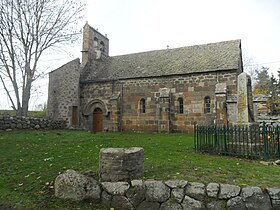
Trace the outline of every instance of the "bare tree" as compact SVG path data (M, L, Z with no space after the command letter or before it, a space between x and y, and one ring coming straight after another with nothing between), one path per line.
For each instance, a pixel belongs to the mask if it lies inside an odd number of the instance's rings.
M243 59L243 67L245 72L250 75L250 76L252 80L252 86L254 87L256 84L257 74L258 68L258 64L254 64L254 62L252 58L252 57L249 56L245 53L244 52L242 57Z
M82 18L81 14L85 5L83 0L0 0L0 79L12 105L12 108L17 111L17 115L21 115L26 116L27 114L32 84L42 73L38 71L38 63L40 59L45 51L64 43L75 40L78 34L76 28L77 22ZM13 91L8 88L9 83L12 87Z

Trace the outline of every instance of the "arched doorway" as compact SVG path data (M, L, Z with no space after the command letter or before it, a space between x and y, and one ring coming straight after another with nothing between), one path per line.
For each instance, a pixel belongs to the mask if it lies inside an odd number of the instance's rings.
M103 111L99 108L95 108L93 112L92 129L93 132L102 132L103 130Z

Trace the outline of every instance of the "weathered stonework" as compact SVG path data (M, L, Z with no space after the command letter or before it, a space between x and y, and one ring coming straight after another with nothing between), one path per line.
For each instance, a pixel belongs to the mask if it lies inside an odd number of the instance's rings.
M205 197L206 196L205 185L201 183L191 182L187 184L186 189L186 195L187 195L191 197L199 200L203 200Z
M217 78L216 73L206 73L202 75L192 75L146 79L131 79L123 81L111 81L91 83L81 83L81 111L85 110L92 102L97 99L103 101L99 105L104 112L104 130L115 131L138 131L161 132L191 132L195 122L199 124L213 124L216 118L215 103L215 87L217 83ZM236 73L223 72L225 73L218 73L224 76L219 80L224 83L227 88L227 93L236 94ZM87 129L91 130L92 122L92 114L93 107L89 113L83 112L85 117L81 119L81 126ZM204 113L204 97L209 96L211 100L211 113ZM139 102L142 98L146 99L146 113L140 113ZM184 104L183 113L178 113L178 98L183 98ZM163 87L170 89L169 97L165 98L160 96L161 91ZM204 87L199 86L198 82L201 77L206 82ZM223 113L219 119L224 117L224 106L219 106L219 113ZM221 103L226 104L225 97ZM175 82L178 77L180 83ZM224 118L221 123L225 123Z
M165 50L161 50L109 57L109 39L86 23L83 33L82 63L77 59L70 62L49 74L49 98L48 102L49 116L53 119L61 118L67 121L68 127L79 127L93 132L108 131L136 131L159 132L192 132L195 123L206 125L236 123L236 101L228 102L228 98L237 94L237 76L243 71L240 40L234 40L216 43Z
M80 201L88 199L94 200L96 202L100 202L101 192L100 184L94 179L90 177L88 177L73 170L67 170L65 174L61 174L56 178L55 183L55 196L59 198L66 199L68 199L76 201Z
M215 106L216 118L215 116L216 124L222 125L220 124L227 124L228 122L228 111L226 107L227 106L226 102L227 98L227 84L225 83L217 83L215 87Z
M220 187L218 183L209 183L206 188L207 193L208 197L215 198L217 198L219 191Z
M241 188L239 186L226 184L222 184L220 185L220 189L219 198L222 199L228 199L234 197L235 197L240 194L240 192Z
M94 29L86 23L83 29L83 41L82 60L82 65L84 65L89 61L92 59L102 59L102 56L108 56L109 54L109 40L105 35L104 37L101 33Z
M250 77L245 73L240 73L242 74L238 75L238 84L237 103L237 108L238 110L237 115L238 113L237 123L242 124L246 124L254 122L253 100L252 92L251 81Z
M146 192L145 196L147 201L154 202L162 202L160 203L167 201L170 196L170 189L161 181L145 181L144 184L145 184Z
M102 181L127 181L135 179L139 179L143 174L144 170L144 152L143 148L132 147L134 148L105 148L100 150L100 177Z
M58 69L50 72L49 77L49 86L48 93L49 93L47 109L48 111L48 117L54 120L61 119L66 121L68 127L72 126L74 127L78 126L79 122L79 107L80 103L79 98L79 90L80 68L80 62L78 58L64 65ZM75 119L78 121L74 122L74 120Z
M272 202L273 207L276 209L280 209L280 189L278 188L267 188L267 191L269 195Z
M68 199L77 201L88 200L94 203L101 203L108 208L113 208L117 210L122 210L127 209L131 210L135 209L140 210L196 210L205 210L203 209L216 210L224 209L231 210L240 210L244 209L265 210L279 209L280 193L280 188L270 188L262 189L258 187L241 187L233 185L214 183L210 183L206 185L202 183L189 182L182 180L154 181L156 180L132 180L129 182L99 182L78 173L72 170L70 170L65 173L58 176L55 183L55 188L56 196L63 199Z
M0 115L0 131L8 131L15 130L20 129L18 130L27 129L31 129L29 130L36 129L62 129L66 128L66 122L63 120L51 120L42 118L24 117L5 115Z

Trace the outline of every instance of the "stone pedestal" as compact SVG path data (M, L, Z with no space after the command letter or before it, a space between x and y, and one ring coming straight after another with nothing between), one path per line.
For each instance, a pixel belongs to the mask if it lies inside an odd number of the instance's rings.
M139 179L143 175L144 169L144 148L133 147L131 148L104 148L100 150L100 165L99 163L100 171L100 175L101 181L108 182L127 181L135 179Z
M238 77L237 100L237 121L236 125L239 126L238 132L234 133L233 137L234 137L232 144L233 148L237 153L245 155L255 155L259 152L260 146L259 142L258 123L254 123L254 117L253 100L252 93L251 80L249 76L245 73L241 73Z

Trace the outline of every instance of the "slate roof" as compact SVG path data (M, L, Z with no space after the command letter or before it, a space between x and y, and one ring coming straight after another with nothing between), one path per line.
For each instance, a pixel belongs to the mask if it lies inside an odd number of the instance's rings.
M85 80L100 80L123 79L145 77L163 76L184 74L226 70L236 70L240 68L241 60L241 40L231 40L222 42L191 46L172 49L160 50L131 54L109 57L104 60L95 60L86 66L81 77Z

